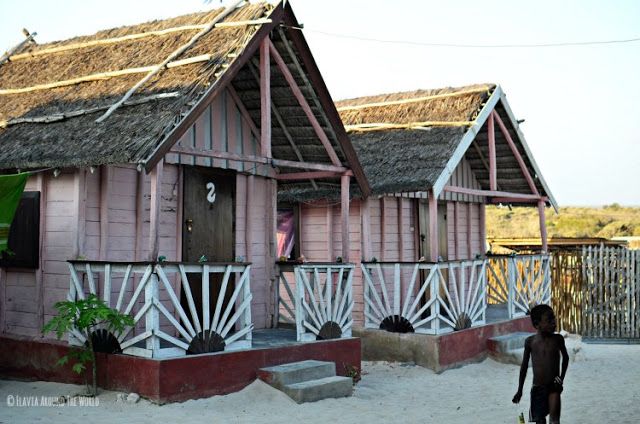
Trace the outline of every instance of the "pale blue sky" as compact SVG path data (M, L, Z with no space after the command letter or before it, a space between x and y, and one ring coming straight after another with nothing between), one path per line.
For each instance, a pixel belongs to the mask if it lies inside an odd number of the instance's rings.
M593 1L569 1L547 0L528 2L508 0L454 1L292 0L292 6L300 22L304 23L307 40L334 99L396 91L491 82L501 84L517 117L526 120L522 128L543 174L560 205L601 205L615 202L640 206L640 42L595 46L532 48L464 48L415 46L354 40L321 34L327 32L387 40L407 40L430 43L491 44L524 44L640 38L640 2L631 0ZM22 39L21 28L38 31L38 41L43 42L94 32L101 29L172 16L219 6L221 2L213 0L209 6L200 0L102 0L19 1L0 0L0 50L4 51Z

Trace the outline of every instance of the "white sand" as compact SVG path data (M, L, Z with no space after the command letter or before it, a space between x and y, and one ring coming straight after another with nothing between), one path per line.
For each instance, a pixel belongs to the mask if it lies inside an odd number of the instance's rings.
M519 407L510 403L517 386L518 367L487 360L482 363L470 365L438 375L424 368L394 363L363 363L365 374L351 398L331 399L309 404L297 405L282 393L259 381L234 394L160 406L142 400L135 405L116 401L117 393L102 391L99 397L100 404L96 407L7 407L7 396L49 396L72 395L82 391L83 387L56 383L0 381L0 423L70 423L111 424L121 422L150 423L260 423L283 422L358 423L442 423L446 424L515 423L519 411L526 412L529 399L526 393ZM562 423L636 423L640 421L640 345L584 345L582 359L570 364L563 396ZM525 393L530 385L531 377L529 373Z

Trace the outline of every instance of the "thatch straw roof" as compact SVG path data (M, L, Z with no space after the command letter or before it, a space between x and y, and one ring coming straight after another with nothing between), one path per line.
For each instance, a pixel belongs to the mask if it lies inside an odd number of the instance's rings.
M493 108L505 124L541 195L549 197L551 205L555 203L529 150L500 88L494 84L478 84L469 86L395 93L338 101L336 105L358 155L373 193L378 195L413 192L423 192L433 187L451 172L457 164L451 162L465 158L483 189L489 190L489 174L485 158L489 158L486 119L489 108ZM515 193L530 194L531 190L504 136L496 126L496 150L497 178L500 190ZM460 147L470 142L474 144L473 148L467 147L460 156ZM280 198L286 198L289 193L280 193ZM298 190L297 197L303 197L302 190Z
M414 91L371 96L339 101L336 105L350 136L374 193L378 194L413 191L423 191L431 187L442 172L462 138L495 87L489 83L464 87Z
M150 66L158 65L221 15L223 9L102 31L95 34L41 45L28 45L0 65L0 169L83 166L122 163L137 163L149 170L168 148L214 97L231 84L256 126L260 127L260 88L256 78L259 42L266 37L270 37L325 132L341 163L352 169L360 186L366 188L366 180L331 99L300 30L281 27L282 22L295 29L298 24L288 4L271 5L263 2L236 8L135 92L128 101L102 122L95 121L146 75ZM278 110L281 120L272 115L272 150L274 158L321 163L332 163L280 70L272 61L271 72L271 93L273 109ZM296 140L299 152L295 152L287 136Z
M135 73L52 88L0 95L0 167L5 168L31 168L47 166L71 166L140 162L180 115L186 104L195 100L223 68L240 52L257 29L258 25L245 25L227 28L214 28L175 60L210 54L210 60L164 70L136 92L131 99L132 103L165 93L170 93L167 97L120 108L102 124L94 122L108 107L120 99L145 73ZM102 73L159 64L172 52L189 41L201 28L180 30L124 41L91 45L92 42L178 27L207 24L223 10L217 9L209 12L186 15L175 18L101 31L93 35L40 45L31 46L0 66L0 90L21 89ZM261 3L236 9L224 21L256 20L268 15L271 6ZM56 121L54 116L92 109L96 112ZM52 123L18 123L26 118L49 117ZM52 49L88 42L88 46L46 53Z

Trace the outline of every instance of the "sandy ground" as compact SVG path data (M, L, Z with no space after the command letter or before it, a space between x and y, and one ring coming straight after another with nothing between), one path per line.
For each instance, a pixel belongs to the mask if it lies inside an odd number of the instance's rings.
M42 382L21 382L0 380L0 423L74 423L109 424L122 422L149 423L167 422L197 423L260 423L283 422L360 423L443 423L447 424L490 423L516 423L519 412L526 412L529 399L526 393L520 405L513 405L510 401L517 387L518 367L487 359L483 363L470 365L438 375L426 369L408 364L363 362L364 375L351 398L331 399L299 406L282 393L259 381L234 394L160 406L141 400L136 404L117 401L118 393L101 391L98 406L7 406L17 402L18 397L74 395L84 390L79 386ZM562 423L637 423L640 419L640 345L585 345L582 358L570 364L562 400L563 404ZM531 377L529 372L526 387L530 385Z

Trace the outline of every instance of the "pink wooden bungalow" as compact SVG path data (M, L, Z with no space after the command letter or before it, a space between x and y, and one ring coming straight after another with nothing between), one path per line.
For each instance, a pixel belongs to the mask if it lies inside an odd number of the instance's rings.
M398 93L347 100L336 103L373 192L363 200L351 199L349 231L345 231L339 216L338 186L334 186L334 196L325 201L315 201L307 188L280 186L281 215L288 207L294 209L297 225L293 250L311 261L342 259L359 263L353 283L355 300L354 319L358 327L430 334L440 334L489 323L500 318L514 318L525 314L532 303L548 302L550 297L550 278L547 255L508 257L487 257L485 239L485 206L498 204L537 207L540 215L541 238L546 252L545 206L557 206L532 155L501 87L494 85L476 85L465 87Z
M324 185L338 183L345 199L353 192L368 194L368 183L301 31L289 4L247 4L237 1L228 8L131 26L38 46L31 36L0 61L0 166L2 172L33 171L12 229L10 247L16 255L2 258L0 273L0 370L2 374L72 380L72 376L52 366L64 346L55 345L52 334L41 336L42 327L52 316L54 302L96 294L112 307L135 317L136 326L120 334L95 333L102 351L130 354L100 356L105 373L99 381L105 387L133 390L162 402L238 390L253 380L259 367L305 359L332 360L343 375L346 365L360 367L360 344L351 334L353 264L328 262L290 268L309 289L292 311L299 318L297 331L268 332L277 319L276 202L279 183L292 181L321 198ZM79 333L71 333L68 342L75 344L86 342ZM346 220L349 202L341 205Z

